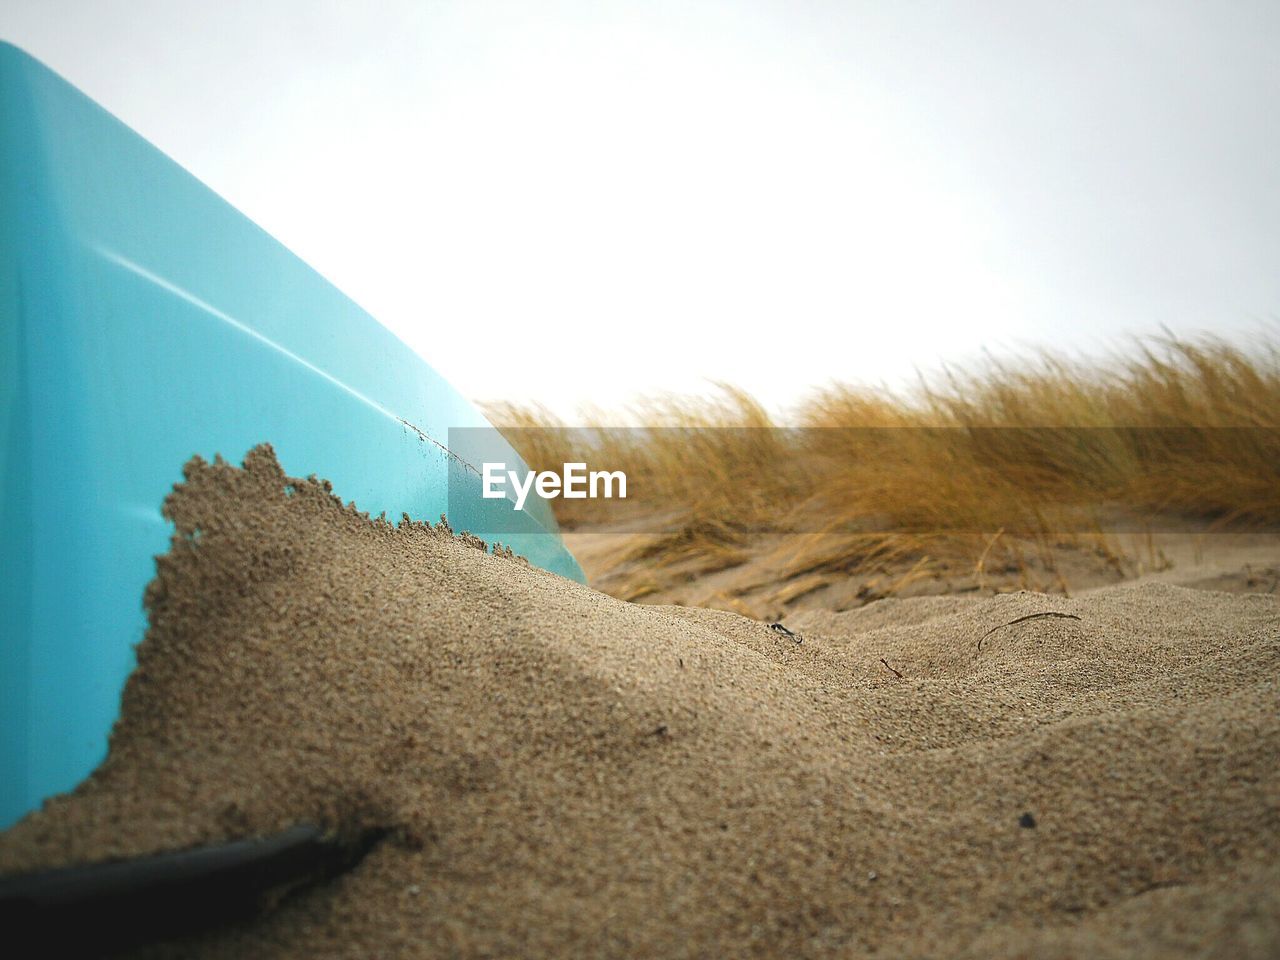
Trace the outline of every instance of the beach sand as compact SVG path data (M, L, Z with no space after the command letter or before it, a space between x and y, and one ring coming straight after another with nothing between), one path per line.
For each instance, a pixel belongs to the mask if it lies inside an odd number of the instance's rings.
M72 794L56 798L0 837L0 872L123 857L263 833L308 820L347 830L382 825L392 834L350 873L291 897L259 919L147 953L189 957L1272 957L1280 955L1280 614L1274 594L1232 594L1151 581L1113 586L1071 598L1033 593L881 600L851 612L803 611L786 620L795 637L726 611L627 604L423 524L375 522L337 500L323 483L285 478L267 447L237 466L193 462L166 507L178 530L146 598L151 620L104 764Z

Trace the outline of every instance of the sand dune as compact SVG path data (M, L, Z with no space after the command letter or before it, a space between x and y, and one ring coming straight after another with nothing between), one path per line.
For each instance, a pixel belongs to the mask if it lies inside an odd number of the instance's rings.
M371 522L314 482L287 479L263 447L240 468L195 462L167 505L179 532L147 595L151 622L105 764L73 794L53 800L0 838L0 871L123 856L275 830L304 819L340 826L387 825L394 833L350 874L294 897L257 921L168 948L188 957L747 957L1271 957L1280 953L1280 617L1275 595L1234 595L1159 583L1124 584L1070 599L1033 593L884 600L845 614L811 610L786 621L794 636L728 612L627 604L423 525Z

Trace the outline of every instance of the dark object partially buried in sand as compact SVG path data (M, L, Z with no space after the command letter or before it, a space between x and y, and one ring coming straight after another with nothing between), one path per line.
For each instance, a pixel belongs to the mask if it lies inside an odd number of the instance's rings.
M121 861L67 867L0 879L0 924L11 941L29 943L45 956L95 956L195 933L256 916L295 890L328 880L356 866L387 833L374 829L352 836L328 833L316 825L300 824L276 834Z

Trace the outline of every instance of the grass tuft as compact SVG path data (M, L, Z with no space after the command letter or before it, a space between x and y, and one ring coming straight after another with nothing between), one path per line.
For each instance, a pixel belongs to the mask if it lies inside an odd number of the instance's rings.
M665 580L721 571L768 552L762 580L735 584L738 595L769 589L770 613L845 576L861 578L860 602L897 593L941 571L967 571L979 590L993 582L1066 592L1068 585L1058 567L1063 551L1088 554L1121 573L1137 562L1103 533L1119 509L1132 517L1180 517L1209 527L1247 530L1280 523L1280 352L1270 340L1240 344L1212 337L1184 340L1168 336L1138 341L1131 355L1092 362L1062 360L1046 352L952 371L899 395L839 384L818 390L781 422L744 390L722 383L711 396L661 396L640 401L614 419L594 414L589 452L581 449L584 435L539 406L491 405L486 411L534 469L558 469L565 460L583 460L628 472L630 497L625 506L586 500L552 502L566 529L654 516L665 518L664 532L618 555L635 574L609 589L632 598L661 592ZM1064 434L1051 428L1106 428Z

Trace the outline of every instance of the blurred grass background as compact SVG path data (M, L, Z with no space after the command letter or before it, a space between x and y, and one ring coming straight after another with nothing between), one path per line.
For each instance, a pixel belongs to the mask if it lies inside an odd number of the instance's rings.
M566 530L610 529L622 517L661 517L662 534L635 538L614 556L615 573L601 588L629 600L662 593L671 583L738 567L766 551L772 561L753 574L760 582L735 584L737 596L768 594L746 612L771 616L798 597L850 575L861 579L861 601L904 592L916 582L961 569L983 590L997 571L1002 586L1069 591L1060 563L1063 553L1086 554L1115 569L1160 567L1162 559L1150 540L1144 558L1109 535L1100 507L1117 504L1140 526L1144 518L1179 519L1196 529L1261 530L1280 521L1280 351L1271 335L1237 344L1208 336L1189 341L1168 336L1137 341L1129 356L1067 361L1042 352L945 372L901 393L840 384L820 388L787 416L775 419L751 394L725 383L708 395L647 397L621 412L588 411L575 426L597 428L587 434L538 405L492 404L485 411L534 469L559 469L565 461L587 460L593 469L626 470L630 495L624 512L616 502L556 499L551 503ZM1047 428L1106 428L1063 434Z

